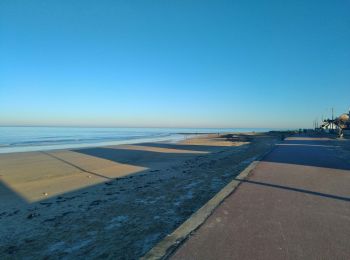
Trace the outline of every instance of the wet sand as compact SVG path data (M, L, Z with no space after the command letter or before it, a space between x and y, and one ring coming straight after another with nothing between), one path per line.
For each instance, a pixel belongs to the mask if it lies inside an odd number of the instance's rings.
M54 258L67 257L71 258L88 257L115 257L127 259L134 259L141 256L166 235L171 232L214 195L252 161L258 156L270 149L279 138L279 134L246 134L228 135L203 135L176 143L146 143L135 145L127 145L52 151L5 154L0 156L0 257Z

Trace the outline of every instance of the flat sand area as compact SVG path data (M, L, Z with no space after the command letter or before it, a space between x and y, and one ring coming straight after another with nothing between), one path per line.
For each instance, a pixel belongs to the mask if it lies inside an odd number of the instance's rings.
M212 197L244 168L258 156L269 150L280 138L277 133L261 134L246 133L225 135L203 135L176 143L144 143L136 145L126 145L66 150L4 154L0 155L0 258L27 258L31 259L52 258L82 258L107 257L127 259L134 259L140 257L165 236L170 233Z

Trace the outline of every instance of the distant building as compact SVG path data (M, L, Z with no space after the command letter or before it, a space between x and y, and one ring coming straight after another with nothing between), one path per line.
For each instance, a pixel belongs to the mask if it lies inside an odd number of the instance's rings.
M327 119L322 122L321 127L325 132L338 132L340 137L343 137L345 133L345 135L350 136L350 111L349 109L349 113L345 113L334 119Z

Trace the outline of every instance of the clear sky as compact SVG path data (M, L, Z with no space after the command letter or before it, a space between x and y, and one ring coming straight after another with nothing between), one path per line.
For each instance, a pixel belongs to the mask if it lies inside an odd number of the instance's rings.
M52 0L32 1L0 0L0 125L51 125L120 126L209 127L311 127L314 118L329 115L332 105L337 114L346 112L350 105L350 1L334 0L249 1L161 0L118 1L114 0Z

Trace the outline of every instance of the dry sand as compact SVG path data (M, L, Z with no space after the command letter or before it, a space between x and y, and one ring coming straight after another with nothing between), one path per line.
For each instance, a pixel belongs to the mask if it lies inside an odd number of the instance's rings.
M162 238L171 232L206 202L254 159L271 148L279 140L279 134L252 134L214 135L200 136L174 144L168 143L149 143L68 150L6 154L0 155L0 258L27 258L31 259L50 258L84 258L109 257L121 259L136 259L145 253Z

